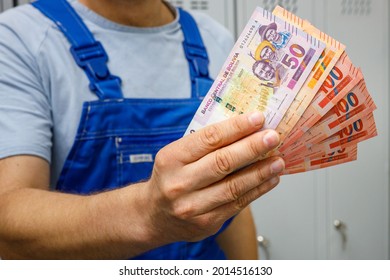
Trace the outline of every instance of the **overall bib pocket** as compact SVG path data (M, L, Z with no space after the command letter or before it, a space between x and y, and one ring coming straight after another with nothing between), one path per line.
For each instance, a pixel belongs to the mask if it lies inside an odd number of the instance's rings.
M158 134L124 136L116 137L117 160L118 182L120 186L124 186L128 184L148 180L151 175L156 155L158 151L170 143L180 138L183 134L185 130L179 130L176 128L169 132L165 131L164 133Z
M54 22L71 44L71 53L76 63L84 71L90 82L89 88L100 100L84 102L82 115L74 143L66 160L57 184L57 189L62 192L82 194L93 194L148 179L151 174L156 155L161 148L183 136L188 125L212 83L208 70L209 58L196 22L188 12L178 9L178 20L184 39L178 47L183 48L189 67L191 86L191 94L189 98L179 99L159 99L126 99L122 92L121 79L111 73L107 66L108 56L101 42L96 41L93 35L78 14L66 0L37 0L31 4ZM198 242L178 242L154 249L138 256L134 259L226 259L213 236Z

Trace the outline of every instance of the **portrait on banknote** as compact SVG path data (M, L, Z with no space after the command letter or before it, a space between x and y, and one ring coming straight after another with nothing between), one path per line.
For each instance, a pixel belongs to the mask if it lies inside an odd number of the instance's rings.
M274 88L275 93L277 89L281 83L281 82L286 75L287 71L281 64L277 63L272 63L268 60L264 59L262 59L257 61L253 64L252 71L253 69L253 74L262 81L260 85L268 86Z
M353 64L345 49L345 45L320 30L307 21L298 17L277 5L272 14L258 6L237 41L210 90L197 111L186 132L187 134L205 126L221 121L234 115L256 111L264 112L265 122L263 129L271 128L277 131L282 142L269 156L282 156L286 164L285 174L291 174L328 167L352 161L357 159L357 144L378 135L373 113L376 107L366 87L361 69Z
M287 44L291 37L291 33L287 31L284 31L278 32L277 28L277 24L275 22L271 22L271 23L267 25L263 25L259 27L259 35L261 36L262 40L266 40L272 43L275 47L275 48L280 49L284 48Z
M194 131L203 126L223 120L234 115L254 111L263 112L266 118L265 128L276 128L312 70L325 48L325 44L310 36L267 11L257 7L239 38L216 79L207 95L204 99L188 129Z

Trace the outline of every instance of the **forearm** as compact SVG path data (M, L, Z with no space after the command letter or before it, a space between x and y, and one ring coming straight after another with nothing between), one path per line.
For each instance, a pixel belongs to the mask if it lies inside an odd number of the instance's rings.
M198 241L216 233L227 219L240 213L233 223L237 230L230 231L231 227L226 230L233 234L246 233L239 225L248 225L246 221L237 218L248 212L242 210L255 200L274 188L279 182L279 174L283 171L284 163L282 159L275 157L263 158L263 156L280 144L277 132L270 130L259 131L264 122L264 116L259 113L234 116L225 121L207 127L184 137L166 146L157 153L151 180L120 189L89 196L81 196L51 192L42 189L49 185L49 164L41 158L21 156L0 160L0 254L3 258L74 259L82 258L117 259L130 257L162 245L178 241ZM246 240L252 240L248 247L252 251L256 246L255 233L251 232L251 238L236 235L238 241L227 238L225 244L237 245Z
M143 222L145 220L139 212L144 207L139 207L138 192L138 184L131 187L89 196L73 195L28 188L17 189L0 196L0 256L5 259L9 258L26 259L115 259L128 258L139 254L151 248L152 244L148 226Z

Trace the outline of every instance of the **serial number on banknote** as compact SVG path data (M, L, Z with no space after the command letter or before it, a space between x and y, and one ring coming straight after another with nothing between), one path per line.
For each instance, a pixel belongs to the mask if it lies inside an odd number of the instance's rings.
M244 37L240 45L240 49L243 49L245 47L248 40L251 39L252 36L251 36L254 31L256 28L255 24L254 26L253 24L248 31L248 32Z

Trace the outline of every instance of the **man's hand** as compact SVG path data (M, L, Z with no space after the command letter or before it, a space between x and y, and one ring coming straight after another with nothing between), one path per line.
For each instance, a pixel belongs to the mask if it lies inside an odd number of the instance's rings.
M279 181L278 175L284 167L283 161L277 157L263 159L263 155L279 145L279 139L275 131L270 130L260 131L265 118L260 114L238 116L218 124L212 125L166 146L157 155L153 172L150 180L114 190L85 196L49 191L49 163L40 158L32 156L16 156L0 160L0 257L7 259L115 259L132 257L168 243L185 240L192 241L199 240L216 233L227 219L238 213L250 203L276 186Z
M200 240L217 232L226 220L238 213L253 201L269 191L279 183L279 175L285 167L282 159L277 157L264 158L265 154L277 147L280 141L277 133L273 130L260 131L265 120L261 113L252 113L238 116L217 124L209 126L168 145L157 154L154 169L151 179L146 183L147 191L143 192L146 210L151 221L151 229L168 243L174 241L182 240L193 241Z

